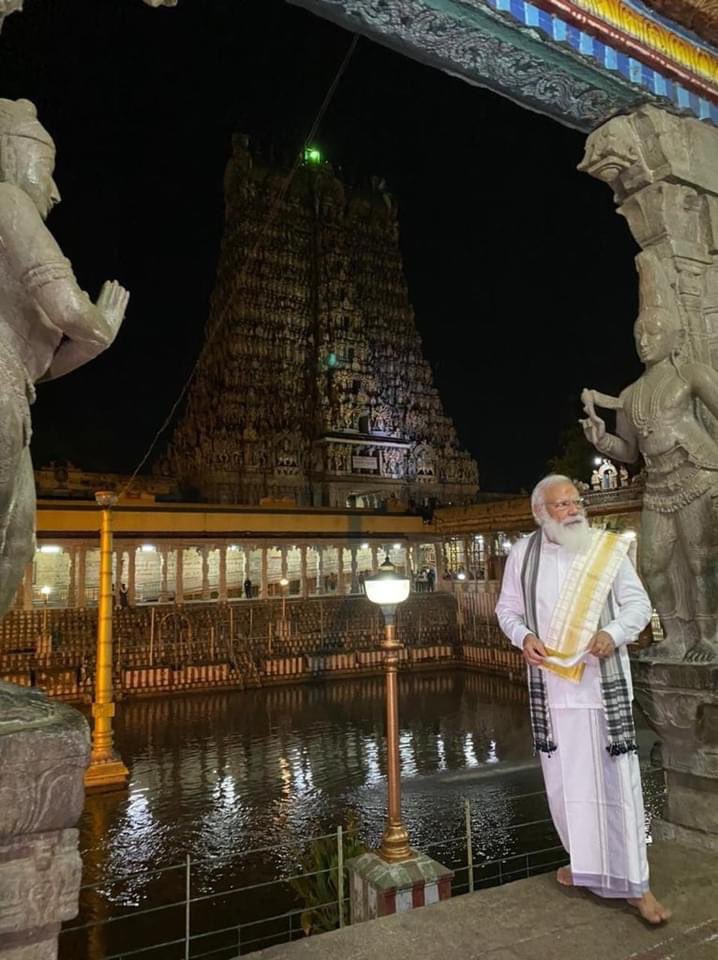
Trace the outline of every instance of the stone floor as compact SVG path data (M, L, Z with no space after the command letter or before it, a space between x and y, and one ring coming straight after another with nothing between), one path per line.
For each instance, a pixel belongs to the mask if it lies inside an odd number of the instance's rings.
M385 958L416 960L485 960L688 960L718 960L718 855L699 852L665 840L650 847L653 891L674 911L672 920L660 928L650 927L623 901L604 901L580 890L561 888L549 874L458 897L449 901L254 953L257 960L377 960Z

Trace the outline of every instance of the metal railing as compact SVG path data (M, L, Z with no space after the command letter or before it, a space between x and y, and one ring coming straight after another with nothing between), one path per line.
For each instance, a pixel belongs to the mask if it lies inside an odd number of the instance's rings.
M122 876L119 880L124 881L139 877L146 881L164 875L174 875L176 889L182 879L183 895L167 903L136 909L98 920L66 926L61 932L60 958L86 957L90 960L199 960L206 957L228 960L275 943L292 940L304 935L302 914L323 912L337 928L348 922L348 903L344 856L345 833L340 825L334 832L313 838L310 843L336 841L336 866L294 873L270 880L192 895L192 880L204 860L186 855L184 863ZM489 859L478 847L472 820L472 801L467 798L464 802L463 830L454 836L420 846L423 851L440 857L454 872L452 894L466 893L545 871L568 861L560 844ZM87 949L87 944L102 927L103 936L120 925L149 917L154 921L161 918L173 932L170 938L154 943L138 943L100 955ZM207 919L208 910L220 900L226 907L232 897L245 902L251 893L267 894L274 887L274 904L284 901L288 907L279 912L221 925L211 929L198 929L199 921ZM276 887L283 884L291 889L292 881L317 878L334 874L336 897L330 901L293 905L287 901L298 898L297 891L277 893ZM288 847L306 847L307 841L300 840L243 851L243 856L270 855L278 850L286 855ZM525 828L544 826L551 824L549 816L513 824L511 834ZM103 896L109 881L81 886L82 900L90 891ZM544 790L510 797L511 802L545 796ZM81 951L74 937L85 941Z

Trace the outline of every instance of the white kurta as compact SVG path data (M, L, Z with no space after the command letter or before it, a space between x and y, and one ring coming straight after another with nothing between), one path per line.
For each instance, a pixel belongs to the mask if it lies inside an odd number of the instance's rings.
M600 667L598 659L588 654L582 680L577 685L548 671L544 673L553 732L558 749L552 756L541 755L547 798L556 830L570 857L573 882L602 896L639 898L648 888L648 868L645 845L644 812L637 755L633 753L610 757L605 747L608 741L600 689ZM630 687L630 668L625 644L635 638L651 617L651 603L629 559L624 561L613 583L613 594L618 610L616 619L602 628L611 634L619 651ZM527 632L521 583L521 570L529 539L516 542L508 558L496 612L501 628L514 645L521 648ZM567 550L542 538L536 601L538 638L545 634L574 555Z

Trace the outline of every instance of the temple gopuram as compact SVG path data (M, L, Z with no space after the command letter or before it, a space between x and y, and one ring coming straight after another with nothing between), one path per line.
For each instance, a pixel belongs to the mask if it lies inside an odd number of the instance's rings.
M244 504L288 500L302 506L365 507L467 503L478 490L478 466L460 446L452 420L445 414L417 333L398 243L397 205L380 180L366 188L346 186L314 149L308 149L295 173L259 162L248 149L246 138L236 136L225 179L225 229L205 342L186 407L169 446L169 468L183 488L210 502Z

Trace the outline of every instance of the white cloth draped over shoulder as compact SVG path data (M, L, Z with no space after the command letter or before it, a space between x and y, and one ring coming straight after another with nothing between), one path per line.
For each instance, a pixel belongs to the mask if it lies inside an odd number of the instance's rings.
M613 583L612 593L618 609L617 618L602 628L611 635L621 655L626 675L631 677L625 644L634 640L649 620L652 610L649 598L629 559L625 559ZM527 538L515 543L507 559L500 597L496 607L496 614L501 628L512 644L521 649L526 635L530 632L525 619L524 602L521 584L521 569L528 542ZM543 536L537 590L537 612L539 640L547 633L562 586L574 559L574 554L567 549L549 541ZM545 677L549 704L552 709L578 707L602 708L599 661L589 654L585 660L586 667L581 683L570 683L546 670Z

